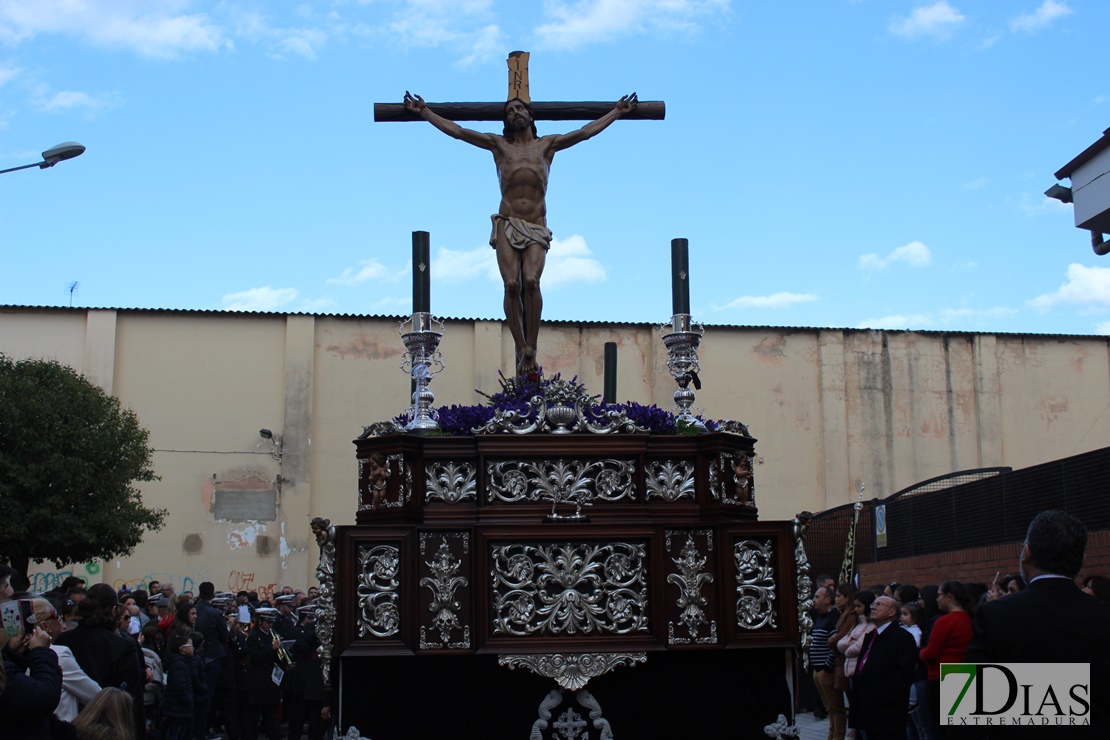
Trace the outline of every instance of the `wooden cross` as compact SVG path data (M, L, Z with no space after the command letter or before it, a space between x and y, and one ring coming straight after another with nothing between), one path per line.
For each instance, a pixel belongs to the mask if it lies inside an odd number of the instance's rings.
M507 101L515 97L530 103L534 120L556 121L571 120L593 121L613 110L613 102L531 102L528 87L528 52L513 51L507 61L509 69ZM480 102L434 103L428 102L427 107L442 117L455 121L505 121L505 102ZM407 109L403 103L374 103L374 122L389 122L422 121L419 115ZM663 120L665 116L665 103L661 101L646 101L640 100L634 110L623 116L621 120Z

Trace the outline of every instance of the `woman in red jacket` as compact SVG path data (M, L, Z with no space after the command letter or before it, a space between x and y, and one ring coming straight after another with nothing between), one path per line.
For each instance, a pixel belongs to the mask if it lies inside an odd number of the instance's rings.
M932 627L926 646L920 650L920 658L926 667L930 713L934 718L940 706L940 663L963 663L972 635L972 624L971 617L975 608L975 601L970 589L963 583L950 580L942 583L937 594L937 605L941 614Z

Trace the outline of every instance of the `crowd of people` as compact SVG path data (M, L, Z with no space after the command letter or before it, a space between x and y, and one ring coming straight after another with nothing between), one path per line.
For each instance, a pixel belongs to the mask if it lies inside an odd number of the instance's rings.
M71 578L44 594L12 593L9 567L0 564L0 607L5 608L5 620L19 613L20 632L5 641L0 679L0 740L74 739L79 740L193 740L257 738L260 731L271 740L282 738L280 720L285 720L288 738L322 740L330 723L330 699L323 682L315 626L316 588L304 592L288 587L264 600L255 592L216 592L212 582L201 583L196 593L176 593L173 584L152 581L146 588L116 591L108 584L86 585L81 579Z
M991 731L941 723L941 663L1091 663L1090 726L993 728L996 736L1071 737L1093 737L1110 725L1110 579L1091 575L1077 582L1084 558L1088 531L1078 519L1060 510L1040 513L1030 525L1019 558L1020 574L995 577L991 584L973 584L950 580L924 587L895 583L859 590L852 584L835 584L830 576L818 576L813 601L815 614L809 662L820 703L814 714L829 717L828 740L933 740L940 737L992 736Z
M12 593L9 568L0 563L0 603L6 624L18 612L21 630L3 644L3 670L0 674L0 740L74 739L79 740L190 740L280 738L279 716L287 723L288 739L322 740L330 723L332 700L324 686L315 626L316 588L303 593L288 586L264 600L256 592L217 593L212 582L201 583L196 595L153 580L143 589L115 591L108 583L87 586L77 577L44 594ZM989 586L950 580L927 586L892 583L861 590L819 575L813 597L814 619L808 658L820 705L814 709L829 718L828 740L933 740L960 731L941 722L941 663L1090 663L1089 728L1102 733L1110 721L1110 579L1090 575L1079 581L1088 534L1082 522L1062 511L1045 511L1033 518L1020 551L1020 575L997 576ZM1054 728L1051 737L1069 737L1068 728ZM1032 737L1046 737L1039 727L1030 727Z

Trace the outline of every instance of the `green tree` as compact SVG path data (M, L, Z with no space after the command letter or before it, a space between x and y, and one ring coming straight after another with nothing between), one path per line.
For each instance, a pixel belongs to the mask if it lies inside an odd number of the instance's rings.
M29 561L52 561L60 568L63 564L130 555L145 533L163 528L166 510L145 508L135 482L158 480L152 466L148 435L135 414L74 370L55 361L37 360L14 361L0 354L0 558L7 558L15 572L27 576Z

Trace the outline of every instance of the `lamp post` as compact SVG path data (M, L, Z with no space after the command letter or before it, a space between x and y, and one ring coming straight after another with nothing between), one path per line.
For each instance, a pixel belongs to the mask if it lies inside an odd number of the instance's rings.
M86 148L82 145L76 142L64 142L47 150L42 153L43 161L16 167L0 170L0 174L2 174L33 167L38 167L41 169L52 167L59 162L76 157L84 153Z

